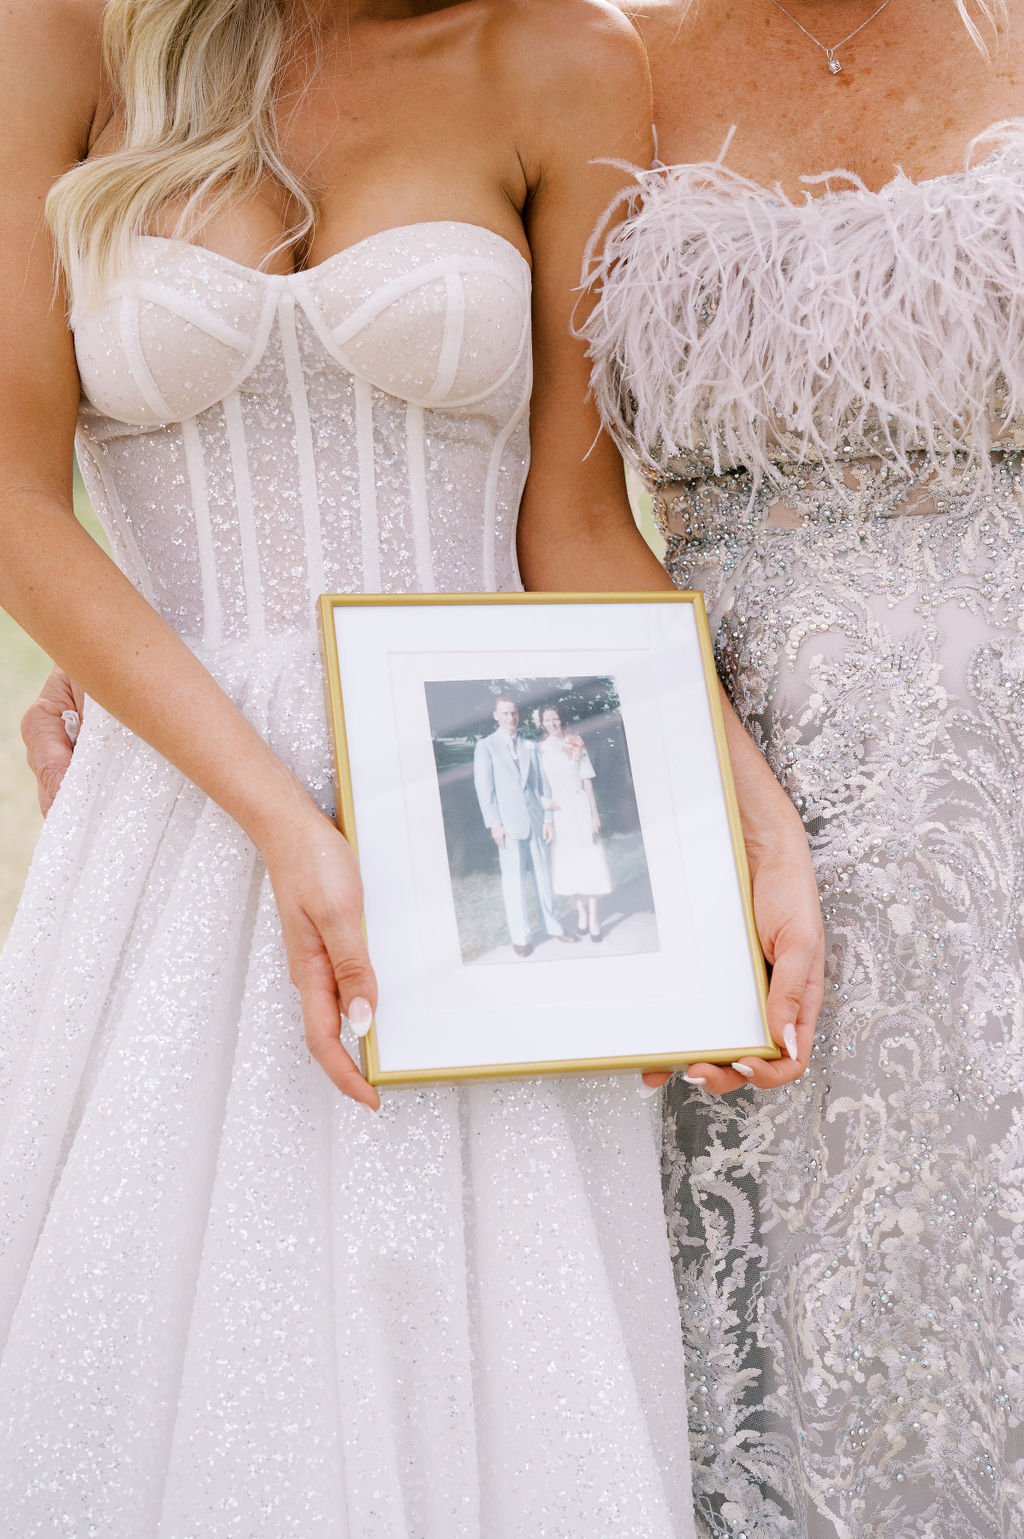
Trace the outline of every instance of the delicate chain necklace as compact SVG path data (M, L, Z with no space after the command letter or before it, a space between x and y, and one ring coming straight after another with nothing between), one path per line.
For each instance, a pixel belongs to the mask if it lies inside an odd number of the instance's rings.
M891 0L884 0L869 17L840 41L828 47L816 37L778 0L772 0L773 4L786 16L818 47L825 53L829 72L835 76L842 71L842 65L835 56L836 52L848 43L856 36L888 6Z

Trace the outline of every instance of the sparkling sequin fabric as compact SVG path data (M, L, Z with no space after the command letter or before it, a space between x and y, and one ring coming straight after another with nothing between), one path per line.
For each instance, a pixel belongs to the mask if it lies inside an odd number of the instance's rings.
M820 880L827 939L827 997L809 1074L778 1095L745 1090L718 1101L676 1080L667 1099L665 1185L685 1327L698 1533L722 1539L1018 1539L1024 1532L1024 936L1024 466L1019 369L1024 350L1024 129L970 170L916 186L900 177L878 195L843 183L817 203L796 206L712 167L669 168L648 178L645 207L619 237L594 335L596 386L623 439L647 424L632 452L646 470L676 583L706 592L721 675L741 717L803 815ZM663 390L661 442L654 422L656 389Z
M682 1539L692 1531L682 1356L651 1117L630 1079L388 1092L379 1119L340 1097L308 1058L265 869L235 825L158 755L91 703L69 774L48 820L0 970L0 1535L15 1539ZM528 458L529 272L520 254L490 231L448 222L386 231L306 273L269 277L182 243L148 238L99 310L75 319L84 391L79 450L88 486L126 572L207 663L269 741L327 806L332 781L312 606L319 590L517 588L513 525Z

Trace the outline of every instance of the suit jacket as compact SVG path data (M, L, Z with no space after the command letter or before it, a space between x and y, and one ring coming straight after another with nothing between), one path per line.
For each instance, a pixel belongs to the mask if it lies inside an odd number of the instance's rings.
M517 737L516 744L519 760L518 768L511 754L508 738L498 730L477 742L474 753L474 783L483 821L489 829L501 823L512 838L525 839L542 832L544 822L548 816L541 805L541 796L550 798L550 792L537 748L531 740Z

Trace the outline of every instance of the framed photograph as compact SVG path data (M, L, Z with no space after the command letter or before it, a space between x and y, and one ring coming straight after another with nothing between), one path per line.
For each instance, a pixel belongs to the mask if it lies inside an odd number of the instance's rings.
M374 1085L666 1068L692 1061L728 1062L739 1056L777 1057L765 1022L766 973L757 937L702 595L676 594L325 595L319 606L337 773L339 826L357 849L364 881L366 934L380 989L377 1017L364 1043L364 1071Z

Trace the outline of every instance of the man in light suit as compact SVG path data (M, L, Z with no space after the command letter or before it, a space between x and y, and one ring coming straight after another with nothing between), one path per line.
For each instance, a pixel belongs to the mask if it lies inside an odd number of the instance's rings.
M577 936L565 933L555 912L547 847L555 837L552 814L544 809L541 798L551 799L535 743L518 736L519 710L512 698L500 697L495 704L496 732L478 741L474 753L474 782L483 820L497 846L506 916L514 951L519 957L527 956L531 950L527 906L526 870L531 869L546 933L565 943L576 942Z

